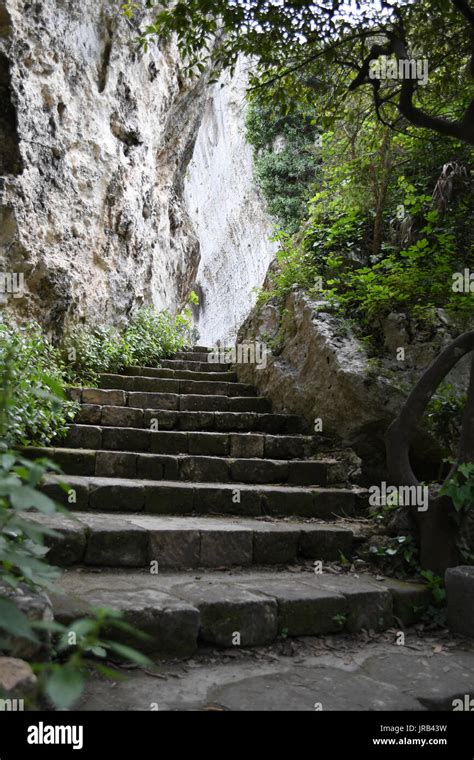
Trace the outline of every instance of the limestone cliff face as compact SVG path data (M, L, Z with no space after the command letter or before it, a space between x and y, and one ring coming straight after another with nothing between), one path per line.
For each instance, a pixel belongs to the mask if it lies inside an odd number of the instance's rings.
M172 309L181 306L194 283L200 257L199 243L183 199L183 179L192 154L208 95L205 79L186 81L176 48L139 54L135 43L136 29L119 15L119 3L100 0L49 0L39 3L26 0L0 0L0 94L2 101L0 126L0 271L24 273L25 293L21 299L9 299L8 304L20 316L38 317L49 329L58 330L67 320L124 321L133 306L145 302Z
M201 256L196 286L200 299L200 306L196 325L200 334L200 342L211 346L219 342L230 345L235 340L237 331L255 303L255 288L263 283L268 267L276 252L276 245L271 242L272 226L265 209L265 204L254 182L252 149L245 139L245 94L247 85L246 64L242 60L232 80L225 74L208 94L203 117L194 152L185 181L185 199L200 242Z

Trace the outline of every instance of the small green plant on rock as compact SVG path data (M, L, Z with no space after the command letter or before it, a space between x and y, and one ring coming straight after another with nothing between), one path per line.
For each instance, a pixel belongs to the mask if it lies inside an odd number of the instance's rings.
M474 508L474 463L465 463L459 465L452 477L445 483L441 491L441 495L450 496L457 513L464 512Z
M78 619L66 626L56 622L43 624L39 623L31 625L36 630L48 630L54 634L55 642L52 648L52 659L45 663L36 663L33 667L34 672L38 674L41 691L49 702L58 709L68 709L78 701L83 692L89 675L95 671L104 676L120 680L120 674L106 663L110 657L118 656L121 660L141 666L151 666L151 662L147 657L136 650L110 638L115 632L124 633L129 637L145 639L150 638L124 621L120 612L106 608L90 609L88 617Z
M445 601L446 593L443 579L429 570L421 570L420 574L431 593L436 604L440 604Z

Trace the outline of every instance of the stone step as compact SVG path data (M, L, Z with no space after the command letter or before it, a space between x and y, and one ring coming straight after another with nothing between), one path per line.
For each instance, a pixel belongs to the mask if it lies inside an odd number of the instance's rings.
M94 425L118 427L150 428L151 420L157 420L159 430L173 430L219 432L263 432L273 434L295 435L302 432L302 424L300 419L296 416L282 414L261 414L253 412L184 412L150 409L143 409L118 406L92 404L83 404L75 420L75 424Z
M129 392L122 390L69 388L68 393L69 397L83 404L108 406L107 405L144 409L158 409L164 411L205 411L270 413L272 408L270 400L262 397L233 397L218 395L181 395L170 393Z
M296 573L248 570L221 572L205 572L157 573L133 570L89 572L80 568L65 571L59 582L61 592L51 594L55 618L66 625L85 614L90 607L105 607L121 610L127 622L149 634L147 642L137 641L124 632L122 642L154 654L180 656L192 655L202 644L226 648L245 647L269 644L282 635L286 637L327 634L340 632L379 631L413 622L414 609L422 610L429 602L429 593L424 586L388 580L376 580L370 575L336 575L328 573L316 574L310 571Z
M231 371L231 365L228 363L215 363L207 361L203 362L190 361L172 359L168 360L162 360L160 364L162 368L200 372L221 373L225 373Z
M366 509L366 491L358 488L312 487L196 482L164 481L153 481L149 479L104 478L89 476L61 476L53 474L44 479L42 490L59 503L72 510L108 512L139 512L174 515L201 514L249 516L299 516L326 520L353 515ZM61 484L66 484L69 490L64 490Z
M152 480L173 480L199 482L225 482L262 484L313 485L324 486L329 483L337 484L341 470L341 462L334 459L304 460L281 460L245 458L230 458L207 456L177 455L166 455L116 451L57 448L48 448L30 447L23 450L23 455L33 458L51 457L66 475L84 475L102 477L135 478L144 478Z
M131 366L124 369L122 375L160 379L189 380L194 381L205 382L238 383L237 373L229 371L215 372L211 371L203 372L187 370L181 370L169 368L155 368Z
M215 380L205 381L169 379L162 379L154 377L133 376L109 374L101 374L99 381L99 387L103 389L118 390L133 392L158 393L168 393L182 395L204 395L238 397L248 397L256 396L256 391L254 387L247 384L235 382L219 382Z
M179 351L174 354L174 359L178 360L202 362L209 363L209 351L204 352L184 351Z
M118 516L105 513L74 513L74 519L64 516L33 515L31 519L59 534L46 539L46 545L50 547L47 560L58 567L78 565L101 567L150 567L152 562L158 563L158 569L216 568L242 566L288 565L303 560L326 562L352 556L353 531L322 523L283 522L233 518L182 517L143 515L128 515Z
M315 450L315 439L311 436L297 435L293 436L277 435L273 436L265 433L232 433L184 431L157 431L140 428L81 425L74 424L69 427L67 435L61 442L61 447L150 453L155 454L181 454L202 455L218 457L284 459L303 459L312 456Z

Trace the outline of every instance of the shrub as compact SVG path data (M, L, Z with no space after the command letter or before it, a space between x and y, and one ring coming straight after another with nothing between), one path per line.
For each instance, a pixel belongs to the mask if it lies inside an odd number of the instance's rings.
M120 349L120 337L117 331L111 327L96 326L92 328L81 324L70 329L61 344L61 353L67 369L67 378L70 383L83 382L96 383L100 373L119 371L121 361L119 353Z
M444 309L461 324L469 324L474 312L472 293L454 292L453 277L467 269L474 271L474 225L469 224L474 196L469 156L464 149L448 141L438 140L422 147L406 135L383 137L380 126L365 121L353 138L349 152L343 131L325 134L323 141L323 162L319 170L319 184L307 206L307 219L297 235L280 235L279 270L272 277L272 291L259 297L260 303L273 296L284 298L296 285L318 300L331 301L331 312L351 321L359 337L371 337L377 350L383 353L383 320L392 312L401 313L422 327L433 324L436 309Z
M315 125L314 114L301 110L289 115L278 117L270 107L260 104L255 100L250 103L247 114L246 127L247 139L254 149L254 166L255 178L266 200L269 212L283 229L290 232L297 232L306 213L306 206L318 171L319 151L315 144L319 132Z
M158 312L150 307L141 307L131 318L125 330L121 333L117 328L97 326L77 326L68 331L61 344L61 354L67 367L67 376L70 383L96 383L100 373L116 373L128 366L158 366L160 361L188 345L191 339L190 311L186 311L174 317L167 311Z
M65 367L59 352L50 342L38 324L33 321L20 328L11 326L4 317L0 322L0 386L6 393L3 436L8 445L19 444L25 445L29 443L40 445L48 445L55 436L65 433L68 424L75 416L77 409L76 403L66 400L62 391L66 376Z
M179 315L173 317L166 311L158 313L150 307L142 307L132 318L121 340L121 346L122 366L129 365L157 366L160 360L169 356L188 345L190 340L190 323L189 314Z

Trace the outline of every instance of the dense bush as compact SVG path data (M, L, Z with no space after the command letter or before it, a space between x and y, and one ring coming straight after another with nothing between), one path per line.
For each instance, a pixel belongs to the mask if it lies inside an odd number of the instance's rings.
M417 324L432 323L435 309L444 308L468 325L474 314L473 294L453 292L453 275L466 269L474 270L474 225L470 222L474 200L474 190L469 149L439 137L421 142L403 134L390 134L374 121L357 124L347 140L343 138L344 132L350 131L350 125L323 136L323 161L313 195L300 219L299 233L280 235L279 270L274 276L271 291L260 295L260 302L272 296L284 298L296 284L317 298L332 302L333 311L350 319L360 334L381 340L383 319L391 312L404 313Z
M65 397L64 388L68 385L95 384L100 373L113 373L133 365L157 366L161 360L189 344L192 338L189 310L173 318L167 311L159 313L148 307L144 307L135 313L124 331L120 332L114 328L81 326L72 328L64 337L59 347L54 346L37 323L31 322L21 327L13 326L4 318L0 320L0 387L7 390L8 402L4 435L8 445L48 445L55 437L63 435L77 412L77 405Z
M125 330L121 332L114 328L98 326L75 326L65 336L61 345L61 354L67 369L67 377L71 383L95 382L99 373L115 373L127 366L157 366L161 360L190 344L192 337L190 314L188 310L173 318L167 311L157 312L149 307L142 307L131 318Z
M4 318L0 323L0 386L6 393L6 404L2 434L8 445L32 443L45 446L56 436L65 432L68 424L76 414L76 405L65 398L62 389L66 380L65 366L58 351L47 338L39 325L33 321L19 328L10 325Z
M255 151L254 171L256 180L266 200L269 212L284 230L295 233L306 213L306 208L317 173L320 150L317 146L318 131L314 122L314 116L302 112L280 117L275 114L270 107L264 107L255 101L250 104L247 115L247 138Z

